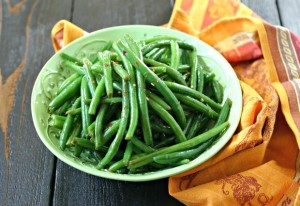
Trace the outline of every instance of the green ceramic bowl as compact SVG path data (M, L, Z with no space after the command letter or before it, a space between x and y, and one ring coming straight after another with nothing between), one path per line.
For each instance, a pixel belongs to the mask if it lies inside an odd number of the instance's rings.
M138 25L131 25L127 26L121 26L108 28L93 32L73 42L54 55L45 65L40 72L33 87L31 102L32 116L36 130L41 140L51 152L61 160L71 166L89 174L105 178L126 181L148 181L167 177L184 172L201 164L220 151L231 138L235 131L239 122L242 108L242 97L240 85L236 75L229 63L215 49L203 42L193 37L181 32L154 26ZM50 130L47 126L49 115L47 112L47 106L60 84L66 77L70 75L69 71L64 71L58 66L61 60L59 55L62 51L80 58L87 55L94 55L98 48L107 41L121 39L126 32L136 39L141 39L158 35L168 35L180 38L194 45L197 49L199 55L203 56L204 61L213 68L216 77L225 88L224 97L230 97L233 103L229 118L230 126L221 138L207 150L194 160L187 164L176 167L155 172L140 174L118 174L105 171L99 171L91 164L82 162L81 160L72 156L70 152L63 152L59 147L58 140L55 136L55 132Z

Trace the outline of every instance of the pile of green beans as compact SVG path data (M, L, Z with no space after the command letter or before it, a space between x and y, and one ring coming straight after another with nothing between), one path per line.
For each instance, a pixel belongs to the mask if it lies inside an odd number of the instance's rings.
M110 41L99 50L96 58L90 59L86 58L78 59L65 53L60 53L62 69L71 70L72 74L61 83L56 95L50 102L48 106L49 118L48 125L59 130L59 145L62 150L69 150L76 157L95 166L98 170L129 174L150 172L178 166L189 162L206 150L219 139L229 125L228 118L232 102L223 95L224 88L199 55L194 46L174 37L166 36L157 36L142 40L134 40L131 36L124 34L124 42L118 40L114 42Z

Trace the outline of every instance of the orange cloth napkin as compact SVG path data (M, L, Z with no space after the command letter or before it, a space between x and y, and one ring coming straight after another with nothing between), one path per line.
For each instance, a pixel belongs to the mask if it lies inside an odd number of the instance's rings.
M242 3L234 0L176 0L170 22L164 26L174 29L180 30L197 37L217 49L232 65L240 80L243 93L243 110L239 126L231 141L215 156L203 164L187 172L169 178L169 193L178 200L187 205L300 205L300 154L299 150L300 144L300 58L300 38L285 28L271 25L261 19ZM56 51L65 45L84 34L83 30L64 20L57 23L52 30L53 45Z

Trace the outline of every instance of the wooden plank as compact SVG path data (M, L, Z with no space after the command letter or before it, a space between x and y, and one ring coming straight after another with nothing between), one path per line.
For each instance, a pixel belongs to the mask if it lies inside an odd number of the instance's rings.
M105 0L99 1L95 0L85 1L79 1L75 1L73 17L73 22L77 25L89 32L103 28L120 25L135 24L157 25L161 25L168 22L171 15L172 7L169 0L163 0L159 1L153 0L142 1L136 0L124 0L120 1L116 0Z
M162 180L138 183L126 182L110 180L88 175L65 164L58 160L57 165L57 169L55 191L53 204L58 206L65 205L95 205L102 206L116 205L145 206L149 205L153 206L158 205L173 205L171 206L182 205L176 200L168 195L168 183L166 178Z
M300 15L299 11L300 5L300 1L296 0L278 0L278 5L281 21L283 26L289 29L298 35L300 35Z
M259 16L266 21L272 24L276 25L280 25L280 20L278 11L276 3L276 0L241 0L241 2L248 6L251 9Z
M55 190L53 203L58 206L63 205L153 205L182 205L177 201L168 194L168 186L167 179L142 183L135 183L116 181L106 179L92 176L79 171L72 168L58 160L57 167ZM169 0L159 1L144 1L136 0L126 1L110 0L100 1L94 0L92 1L75 1L73 17L73 22L88 31L92 31L106 27L129 24L145 24L160 25L168 21L172 10Z
M71 7L71 0L62 2L58 0L54 1L22 0L18 3L8 0L4 0L0 2L1 23L0 60L1 64L0 83L0 99L1 103L0 112L0 184L0 205L48 205L51 194L51 180L53 169L54 157L46 148L39 139L33 125L30 106L31 102L31 91L35 80L39 72L43 65L53 53L50 37L50 30L53 24L62 18L69 18L71 9L65 9Z

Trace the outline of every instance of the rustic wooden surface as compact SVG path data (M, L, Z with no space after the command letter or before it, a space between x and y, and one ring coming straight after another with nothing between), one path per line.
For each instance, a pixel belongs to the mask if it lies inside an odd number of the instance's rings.
M39 139L35 131L31 118L30 99L32 87L40 69L51 56L53 51L50 39L50 31L53 25L60 19L66 19L73 22L88 31L100 29L105 27L128 24L144 24L159 25L167 22L172 11L172 1L168 0L157 1L153 0L128 0L124 1L112 0L104 0L100 1L94 0L85 1L81 0L39 0L1 0L0 6L0 122L0 205L134 205L182 205L168 195L167 179L143 183L131 183L108 180L88 175L72 168L58 160L49 152ZM295 0L241 0L260 16L270 23L287 27L300 36L300 15L298 11L300 2Z

